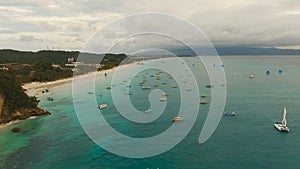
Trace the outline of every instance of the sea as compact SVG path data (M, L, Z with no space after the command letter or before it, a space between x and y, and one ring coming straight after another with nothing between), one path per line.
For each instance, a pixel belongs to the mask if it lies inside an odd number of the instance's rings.
M80 86L88 91L77 96L72 83L62 84L49 88L50 93L38 94L40 101L39 106L51 112L51 115L32 118L14 123L0 128L0 169L7 169L126 169L260 169L297 169L300 165L299 157L300 151L300 56L220 56L222 64L218 63L204 65L199 58L182 58L181 65L173 66L175 72L161 70L152 65L154 61L147 61L138 64L126 65L141 68L139 72L129 71L123 77L121 73L127 70L119 71L120 76L114 79L113 72L109 72L107 77L102 73L95 74L94 81L80 80ZM217 112L221 118L211 136L203 143L199 143L198 139L213 103L212 92L216 86L207 87L211 82L207 67L224 70L227 81L214 84L221 86L226 92L226 98L223 112ZM109 124L117 132L132 138L154 138L153 144L138 147L130 142L124 144L114 144L115 139L111 138L105 125ZM163 144L159 141L155 142L156 135L162 135L174 125L180 126L186 124L191 124L191 128L184 133L181 139L169 148L156 154L152 154L151 147L156 151L155 146L161 144L162 149L176 140L180 129L172 131L175 136L167 135ZM197 107L196 116L188 116L181 121L172 122L171 118L177 116L184 103L194 103L198 105L188 105ZM140 117L152 116L149 121L133 122L135 115L125 119L126 114L120 114L118 110L123 107L133 106L137 112L144 115ZM100 119L100 114L103 119L99 120L100 128L93 131L101 137L100 142L86 132L82 116L90 120L88 124L91 125ZM275 121L282 121L283 107L287 107L287 124L290 129L290 133L283 133L276 130L273 125ZM131 105L120 104L117 108L114 97L120 98L125 96L130 99ZM123 153L119 154L106 147L107 144L124 149ZM156 61L156 65L168 64L172 61L167 59ZM237 116L224 116L219 114L231 111L237 112ZM194 87L188 88L189 83L195 79L199 92ZM158 109L153 104L165 106L162 113L157 115ZM19 127L23 130L19 133L11 133L12 127ZM199 100L193 98L196 93L198 99L205 99L208 104L198 104ZM97 105L107 103L107 108L99 110ZM87 104L85 96L97 101ZM182 115L190 113L190 109L184 109ZM159 101L160 97L166 97L168 101ZM136 155L136 152L144 150L143 155ZM49 95L53 97L53 102L46 99ZM162 92L168 93L168 96L160 96ZM187 94L191 97L182 97L183 93ZM254 78L249 78L249 74L253 74ZM93 86L93 90L84 86ZM142 85L151 87L143 89ZM184 84L187 88L183 88L180 84ZM269 69L270 75L265 74ZM187 75L187 71L194 74ZM90 111L97 111L97 115ZM112 91L117 90L113 96ZM154 83L158 87L153 87ZM206 96L201 98L201 94ZM80 113L76 111L85 111ZM180 67L184 67L181 71Z

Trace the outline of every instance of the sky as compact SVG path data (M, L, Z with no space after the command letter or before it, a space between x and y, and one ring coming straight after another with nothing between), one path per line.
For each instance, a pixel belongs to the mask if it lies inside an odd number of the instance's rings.
M105 39L99 39L97 46L104 46L111 43L108 41L118 41L122 36L118 36L120 32L132 29L131 27L121 31L118 28L110 29L110 25L113 21L120 20L125 17L139 13L150 12L155 12L167 14L180 18L194 25L216 46L247 46L270 47L300 49L300 22L298 21L300 17L300 0L228 0L224 1L218 0L186 0L184 1L172 0L79 0L67 1L61 0L46 1L40 0L33 0L21 1L10 0L8 1L0 0L0 49L8 48L22 50L32 50L32 51L49 49L62 50L81 50L99 31L104 33L103 29L109 30L108 33L102 36ZM156 22L154 19L152 24L147 24L139 27L139 31L149 30L149 27L156 27ZM168 25L168 30L173 28L178 25ZM131 36L127 41L133 41Z

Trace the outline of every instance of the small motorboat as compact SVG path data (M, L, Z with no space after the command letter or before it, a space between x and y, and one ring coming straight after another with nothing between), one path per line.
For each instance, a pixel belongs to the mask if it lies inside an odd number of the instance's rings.
M238 114L236 112L232 111L228 112L224 112L223 116L224 115L225 116L236 116Z
M172 88L177 88L177 85L172 85Z
M146 110L143 112L148 113L153 111L150 109Z
M160 101L167 101L167 98L165 97L161 98L160 97Z
M274 123L274 127L279 131L285 132L289 132L289 127L288 129L286 117L287 111L285 107L284 108L283 117L282 122L276 122Z
M99 110L100 109L103 109L107 107L107 104L102 104L98 105Z
M182 117L176 116L178 117L174 117L171 119L173 122L182 121L184 119Z
M204 87L208 88L212 88L213 86L209 84Z
M200 104L207 104L207 101L203 99L201 99L200 102Z
M201 97L204 98L208 96L206 94L202 94Z
M152 87L148 86L143 86L142 89L150 89Z
M254 77L253 73L252 75L251 73L249 76L250 79L253 79Z
M170 94L166 93L163 93L162 96L168 96Z
M186 91L192 91L192 89L191 88L187 88Z

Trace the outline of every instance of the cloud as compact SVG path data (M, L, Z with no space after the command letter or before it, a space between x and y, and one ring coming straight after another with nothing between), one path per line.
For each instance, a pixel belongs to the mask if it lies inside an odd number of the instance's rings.
M35 0L23 1L11 0L0 3L0 36L6 40L0 40L0 47L16 48L28 50L36 50L43 49L46 45L54 46L58 46L63 49L75 49L80 50L88 40L96 31L101 29L114 20L119 19L125 16L140 12L161 12L170 14L185 19L195 25L207 35L215 45L222 46L246 45L251 46L278 46L284 48L300 46L298 38L300 35L300 23L298 19L300 15L300 1L296 0L282 1L266 0L262 1L258 0L230 0L226 1L208 0L195 1L153 0L118 0L114 1L108 0L96 0L82 1L78 0L70 1L61 0L45 1ZM117 29L102 36L102 45L105 46L111 41L115 41L126 31L133 29L148 30L162 25L156 25L154 19L152 24L147 24L147 28L143 27L142 21L135 21L124 23L124 30ZM24 42L29 41L34 42L41 42L24 45ZM174 25L163 25L172 29ZM158 43L155 39L148 42Z
M24 42L38 41L41 42L44 40L37 38L33 37L35 36L27 35L20 35L19 41Z

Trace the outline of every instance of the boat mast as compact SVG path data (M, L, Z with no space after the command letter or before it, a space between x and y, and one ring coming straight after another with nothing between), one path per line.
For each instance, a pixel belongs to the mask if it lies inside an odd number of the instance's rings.
M285 107L284 108L283 117L282 121L282 125L286 126L286 115L287 111Z

